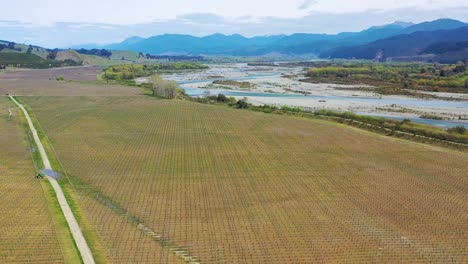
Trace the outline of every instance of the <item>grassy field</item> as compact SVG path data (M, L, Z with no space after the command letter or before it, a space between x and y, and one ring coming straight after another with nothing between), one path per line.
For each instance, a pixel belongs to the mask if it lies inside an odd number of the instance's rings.
M468 155L377 135L329 122L274 115L180 101L163 100L142 96L112 97L83 97L21 97L34 112L63 166L63 171L77 192L80 209L98 235L112 262L174 262L178 251L206 263L262 263L361 262L388 263L467 262L468 184Z
M34 179L36 171L31 158L31 153L24 135L19 114L5 97L0 97L0 181L0 192L2 197L0 201L0 263L77 263L73 251L73 245L66 241L69 237L61 233L66 228L60 218L54 217L57 212L47 184ZM13 121L7 121L7 108L12 108L14 116Z

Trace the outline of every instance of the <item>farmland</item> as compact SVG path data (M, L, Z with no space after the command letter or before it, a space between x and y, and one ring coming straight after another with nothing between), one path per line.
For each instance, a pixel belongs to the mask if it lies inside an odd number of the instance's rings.
M62 165L61 169L76 191L80 211L97 235L111 262L173 262L181 260L174 255L179 251L205 263L294 263L327 262L373 262L380 263L467 262L468 236L466 225L468 221L467 188L468 155L372 134L330 122L231 109L226 107L130 95L125 97L115 96L60 96L20 97L31 108L54 149L54 153Z
M36 171L31 158L31 149L28 145L22 130L21 121L18 117L20 113L12 109L15 118L8 122L4 114L6 108L14 108L5 97L0 97L0 107L2 114L0 121L0 192L2 196L0 203L0 263L16 262L20 263L72 263L68 257L69 250L63 247L70 246L73 251L73 245L61 244L59 221L53 216L54 212L53 204L49 204L48 186L33 179Z
M62 77L67 80L82 81L90 81L97 80L97 76L102 72L102 67L96 66L91 67L70 67L64 68L42 69L29 69L19 70L17 69L13 71L6 72L0 75L0 80L35 80L33 81L42 80L56 80L57 77Z
M32 95L39 96L81 96L85 95L96 96L115 96L136 95L144 93L140 88L133 88L117 85L105 85L98 83L89 83L85 85L78 82L74 82L50 80L0 80L0 94L5 94L24 95L28 96Z

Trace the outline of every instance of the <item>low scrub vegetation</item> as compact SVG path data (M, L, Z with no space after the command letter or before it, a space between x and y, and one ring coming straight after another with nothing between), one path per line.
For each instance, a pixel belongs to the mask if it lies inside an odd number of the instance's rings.
M244 89L252 88L254 85L249 82L244 81L244 82L237 81L231 80L216 80L212 82L214 83L213 84L223 85L234 86Z
M10 66L14 67L23 68L27 68L42 69L59 67L68 66L77 66L81 65L81 62L76 62L72 60L58 61L51 59L44 59L34 54L28 53L1 52L0 53L0 64L4 67Z
M112 57L112 51L111 51L104 49L93 49L89 50L85 49L77 49L79 50L75 50L80 54L91 55L100 56L98 57L109 58L111 55Z
M421 115L420 118L425 119L439 120L443 120L443 117L441 117L436 115L424 114L425 115Z
M449 65L422 63L378 63L362 61L356 62L348 62L318 63L307 70L306 77L303 81L309 82L329 82L343 84L365 84L375 86L380 88L382 94L389 90L392 93L399 93L399 91L404 89L430 91L443 92L459 92L468 93L468 74L465 64L461 62L453 65Z
M451 128L447 129L448 132L451 133L455 134L466 135L467 133L467 129L463 126L458 126Z
M158 72L186 70L205 69L209 67L199 62L174 62L172 63L148 64L126 64L108 67L108 68L104 70L103 78L107 80L123 81L128 80L132 80L139 77L143 77L152 75Z

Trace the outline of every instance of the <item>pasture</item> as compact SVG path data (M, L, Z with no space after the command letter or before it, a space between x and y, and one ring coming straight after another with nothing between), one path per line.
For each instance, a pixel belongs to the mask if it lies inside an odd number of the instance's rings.
M226 107L157 99L143 96L29 97L20 98L31 107L62 166L62 170L78 195L78 206L98 237L112 262L173 262L182 258L174 258L177 251L204 263L310 263L329 262L418 263L467 262L468 212L468 155L373 134L329 122L231 109Z

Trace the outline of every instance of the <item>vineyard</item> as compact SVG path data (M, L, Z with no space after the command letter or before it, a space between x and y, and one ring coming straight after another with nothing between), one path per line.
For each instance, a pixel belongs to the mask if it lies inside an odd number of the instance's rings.
M136 95L144 93L138 88L131 88L119 85L87 84L85 85L81 83L64 81L48 80L32 80L0 79L0 94L26 95L27 96L33 95L38 96L81 96L85 95L94 96L112 96L117 95L121 96L128 95Z
M309 263L330 262L417 263L468 262L468 204L468 177L468 155L384 137L328 122L239 110L216 106L138 96L116 97L20 97L32 109L63 167L62 172L73 185L79 197L79 207L97 234L111 262L132 263L172 263L183 260L206 263Z
M1 196L0 203L0 263L66 263L65 251L69 251L62 248L57 230L57 223L53 216L45 194L47 188L34 178L36 171L31 158L30 148L25 138L19 117L19 112L15 110L13 106L6 97L0 97L0 108L2 112L0 120L0 192ZM7 121L7 110L12 107L13 121Z

